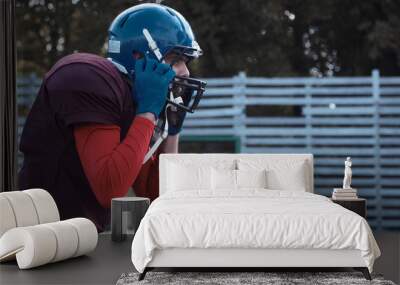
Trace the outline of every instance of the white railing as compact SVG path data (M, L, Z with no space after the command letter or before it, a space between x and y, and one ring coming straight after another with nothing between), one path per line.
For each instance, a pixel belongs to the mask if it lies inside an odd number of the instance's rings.
M353 187L359 188L359 195L368 199L368 221L374 229L400 229L400 77L381 77L375 69L369 77L299 78L263 78L247 77L243 72L231 78L209 78L206 92L197 111L187 117L182 135L193 136L232 136L240 139L240 151L244 153L313 153L315 161L315 189L318 194L330 195L333 187L340 187L343 179L344 161L347 156L351 156L353 160ZM20 109L28 109L41 82L35 76L18 79L18 100ZM276 106L291 106L294 113L284 116L273 116L265 111ZM258 109L258 116L250 116L249 108ZM24 121L24 116L20 116L18 122L21 131Z

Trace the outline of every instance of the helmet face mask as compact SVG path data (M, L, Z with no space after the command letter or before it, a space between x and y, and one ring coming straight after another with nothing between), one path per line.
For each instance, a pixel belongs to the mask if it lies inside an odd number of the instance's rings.
M174 106L187 112L193 113L202 97L205 90L206 82L193 78L176 75L170 85L169 91L172 95L173 99L182 98L178 104L178 100L170 100L169 96L167 96L167 102ZM175 47L165 55L163 56L162 60L168 59L168 60L172 67L176 62L183 61L187 65L192 60L198 57L193 56L193 54L197 54L199 51L192 48L179 46Z
M175 76L170 86L170 91L175 99L181 97L182 101L178 103L167 98L168 103L174 106L187 112L193 113L197 107L202 97L205 90L206 82L193 78L187 77Z

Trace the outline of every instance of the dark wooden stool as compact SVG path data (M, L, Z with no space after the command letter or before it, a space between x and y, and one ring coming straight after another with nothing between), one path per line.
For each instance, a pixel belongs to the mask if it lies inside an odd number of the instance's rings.
M130 213L133 221L133 229L135 234L139 226L141 220L144 216L150 204L150 199L141 197L122 197L120 198L113 198L111 208L111 222L112 240L117 242L125 240L127 235L126 233L127 225L123 225L123 213L126 212Z

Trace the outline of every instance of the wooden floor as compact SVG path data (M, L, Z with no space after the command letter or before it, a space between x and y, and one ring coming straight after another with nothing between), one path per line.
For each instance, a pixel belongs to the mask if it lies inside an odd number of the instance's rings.
M80 257L28 270L19 270L15 262L8 262L0 265L0 285L17 284L115 284L122 273L135 271L130 258L131 239L118 243L111 242L111 236L106 234L100 234L99 243L96 250L87 256ZM400 284L400 233L382 232L384 233L374 233L383 255L375 262L374 272L383 274L385 278L393 281L397 284ZM306 271L313 271L311 268Z

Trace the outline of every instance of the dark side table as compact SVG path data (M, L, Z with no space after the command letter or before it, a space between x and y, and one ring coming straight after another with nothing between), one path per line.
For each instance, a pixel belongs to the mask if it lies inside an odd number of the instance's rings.
M351 200L347 200L331 199L334 203L338 204L345 208L350 210L358 214L364 218L366 218L366 199L360 198L356 198L358 199Z
M127 235L126 233L127 229L127 220L122 219L125 212L129 212L127 214L131 215L133 227L135 234L139 226L141 220L144 216L150 204L150 199L142 197L122 197L120 198L113 198L111 206L111 236L112 240L117 242L125 240Z

